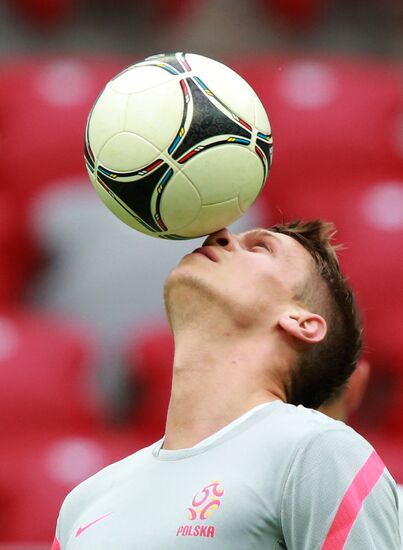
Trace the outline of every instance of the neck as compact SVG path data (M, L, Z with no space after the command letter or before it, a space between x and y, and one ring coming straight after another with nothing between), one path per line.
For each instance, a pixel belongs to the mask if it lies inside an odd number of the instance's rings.
M230 330L220 329L207 339L202 329L198 326L198 330L191 330L175 335L175 353L172 390L167 418L164 449L188 448L216 432L252 408L260 404L280 399L286 401L285 389L280 374L282 367L279 354L274 352L271 340L267 335L253 335L249 332L245 335L234 329Z

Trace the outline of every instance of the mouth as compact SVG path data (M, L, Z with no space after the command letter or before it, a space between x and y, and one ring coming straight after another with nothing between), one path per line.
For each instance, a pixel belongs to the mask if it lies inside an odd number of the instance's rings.
M205 256L210 260L214 262L218 262L218 257L213 247L209 246L203 246L201 247L196 249L191 253L194 254L200 254Z

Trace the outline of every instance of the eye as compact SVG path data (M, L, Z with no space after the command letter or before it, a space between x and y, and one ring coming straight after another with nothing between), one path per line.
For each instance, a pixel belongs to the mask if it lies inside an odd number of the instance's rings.
M262 248L266 250L271 253L273 252L272 248L270 246L267 242L262 241L257 243L253 246L252 250L256 248Z

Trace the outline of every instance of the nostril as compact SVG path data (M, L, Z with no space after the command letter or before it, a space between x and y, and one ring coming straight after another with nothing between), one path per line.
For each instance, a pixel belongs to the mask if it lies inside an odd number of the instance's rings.
M225 246L228 245L228 239L221 237L216 239L216 243L221 246Z

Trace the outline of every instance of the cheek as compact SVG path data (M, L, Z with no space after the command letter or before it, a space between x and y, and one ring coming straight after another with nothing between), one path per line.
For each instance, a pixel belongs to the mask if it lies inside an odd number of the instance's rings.
M250 285L256 293L260 295L261 299L267 298L267 302L272 305L275 303L282 303L291 299L293 295L286 274L274 273L270 271L259 271L255 270L252 274L250 281Z

